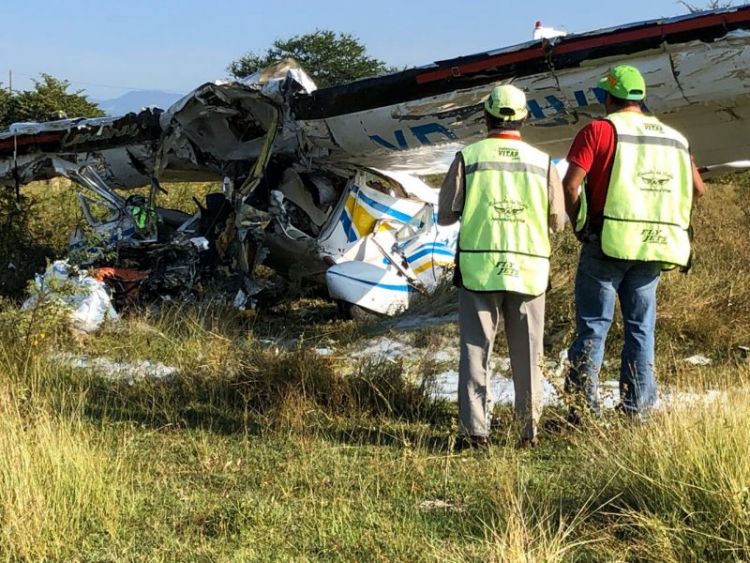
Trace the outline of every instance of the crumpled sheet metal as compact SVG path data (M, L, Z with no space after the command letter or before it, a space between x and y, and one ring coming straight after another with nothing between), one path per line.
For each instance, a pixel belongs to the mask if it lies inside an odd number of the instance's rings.
M161 126L164 132L158 157L158 174L162 175L170 170L202 172L215 175L216 180L225 176L240 177L247 175L254 162L260 155L269 132L275 133L274 129L278 110L272 101L265 97L257 87L235 82L205 83L174 105L161 116Z
M159 123L160 109L147 109L137 114L133 113L120 117L107 117L87 119L70 119L44 123L16 124L7 132L0 133L0 185L10 186L21 185L37 180L50 179L59 175L60 169L77 168L86 165L92 166L111 186L118 188L128 188L147 184L153 169L154 147L161 134Z

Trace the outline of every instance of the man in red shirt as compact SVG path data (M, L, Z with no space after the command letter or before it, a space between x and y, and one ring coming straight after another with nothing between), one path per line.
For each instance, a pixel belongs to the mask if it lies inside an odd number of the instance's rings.
M637 235L672 228L673 224L654 220L668 213L667 197L676 197L682 207L687 206L689 215L690 197L679 199L680 194L690 194L692 182L692 200L701 197L705 189L681 135L643 112L642 104L646 91L645 81L639 71L632 66L622 65L612 69L597 85L606 92L605 105L608 118L594 121L577 133L568 155L569 168L563 181L567 213L582 243L575 290L577 326L577 335L568 352L571 368L566 379L566 390L583 392L589 409L595 414L599 413L598 374L603 358L605 341L613 318L615 302L619 298L623 316L625 340L621 358L620 381L621 407L626 413L638 415L647 411L656 402L656 383L653 370L656 309L656 287L664 264L649 254L647 235L635 240L622 235L626 225L637 224ZM608 209L615 209L623 215L605 219L605 210L613 184L617 189ZM604 251L602 243L605 221L609 230ZM659 176L654 176L654 162L659 162ZM575 409L570 414L574 421L581 417ZM670 193L665 196L651 192Z

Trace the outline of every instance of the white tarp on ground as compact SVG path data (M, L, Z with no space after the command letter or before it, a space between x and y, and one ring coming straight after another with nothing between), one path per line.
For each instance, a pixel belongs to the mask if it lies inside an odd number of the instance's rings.
M36 275L31 296L23 303L23 309L28 310L40 303L55 303L69 310L71 324L74 328L87 332L95 332L106 319L117 319L118 315L112 305L110 297L103 283L88 275L85 270L78 270L70 265L66 260L59 260L50 264L44 273Z

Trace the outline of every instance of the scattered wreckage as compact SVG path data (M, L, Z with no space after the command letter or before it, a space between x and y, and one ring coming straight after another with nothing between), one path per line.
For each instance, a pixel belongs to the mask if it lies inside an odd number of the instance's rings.
M574 135L587 121L603 115L602 92L591 86L612 64L628 62L642 70L649 88L648 109L691 139L695 160L708 171L726 163L747 159L750 150L750 73L750 6L746 6L540 40L319 90L292 60L261 71L244 81L205 83L165 111L152 109L124 116L15 125L0 135L0 183L16 189L29 182L65 175L106 201L110 216L97 220L85 195L80 202L92 230L136 261L147 253L147 264L161 263L162 275L149 266L149 278L158 285L173 280L177 288L189 287L200 274L218 266L237 275L238 305L258 290L252 274L261 263L288 277L325 283L332 298L356 307L389 315L405 307L416 294L432 290L454 258L457 229L436 226L436 191L413 175L443 171L459 146L484 135L482 102L494 84L512 82L527 92L530 120L525 130L526 139L561 159ZM160 184L172 181L215 181L223 187L192 218L155 207ZM146 200L119 194L131 188L153 186Z

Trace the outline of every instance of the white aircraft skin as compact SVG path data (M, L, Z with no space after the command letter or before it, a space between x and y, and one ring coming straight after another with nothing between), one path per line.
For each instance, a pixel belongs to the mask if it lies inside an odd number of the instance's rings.
M643 72L647 87L647 109L686 135L699 165L713 165L750 157L750 137L747 133L750 114L750 36L747 28L727 33L711 43L696 40L679 43L661 42L656 48L638 50L612 57L586 59L574 67L549 70L466 88L459 88L437 95L318 120L301 120L302 133L316 144L330 149L332 160L358 161L366 158L369 166L423 172L437 172L441 165L434 157L436 151L420 150L451 141L472 142L484 134L482 102L497 83L511 82L526 92L530 118L524 133L526 139L558 159L564 157L575 133L590 120L604 116L603 93L594 87L598 80L614 64L631 64ZM570 36L557 40L560 48L576 41L586 41L586 36ZM745 7L745 16L750 20L750 8ZM628 32L608 31L613 36Z
M236 211L237 236L248 249L239 266L250 274L258 240L271 251L269 261L282 271L298 266L306 276L324 276L333 298L389 315L407 306L412 296L436 286L443 268L453 262L456 229L439 229L433 220L437 205L430 189L398 173L424 174L444 171L458 148L485 135L482 104L494 85L511 82L526 92L530 117L523 130L525 139L558 159L564 157L575 133L590 120L603 116L602 94L593 85L614 64L631 64L642 70L647 86L646 109L687 136L697 165L716 172L723 163L750 159L750 6L541 40L321 90L292 62L259 72L244 82L206 83L165 111L122 117L18 125L0 136L0 183L13 186L58 175L73 175L83 166L91 166L113 189L146 185L153 176L163 180L223 180ZM316 197L305 196L291 181L280 188L267 185L270 168L292 170ZM286 211L299 207L315 225L314 230L300 228ZM339 185L337 202L321 203L329 189L318 181L324 175L330 185ZM258 203L264 189L272 195ZM383 181L368 185L374 174Z

